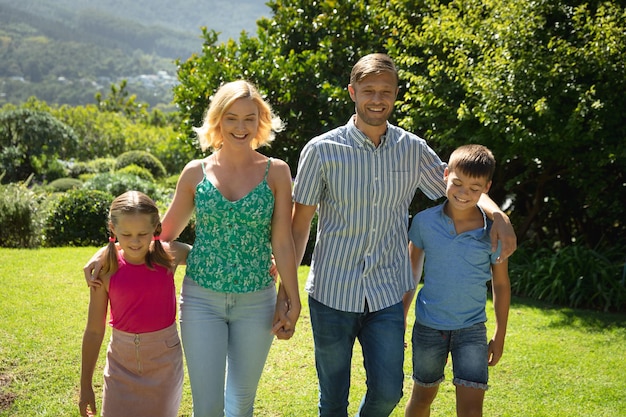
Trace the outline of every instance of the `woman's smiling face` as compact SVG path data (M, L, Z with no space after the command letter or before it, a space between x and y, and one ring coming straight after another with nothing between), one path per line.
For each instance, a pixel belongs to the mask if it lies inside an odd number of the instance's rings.
M259 111L257 106L253 100L241 98L235 101L223 114L220 122L220 131L223 139L224 145L229 144L239 145L244 144L250 145L252 141L257 135L259 123Z

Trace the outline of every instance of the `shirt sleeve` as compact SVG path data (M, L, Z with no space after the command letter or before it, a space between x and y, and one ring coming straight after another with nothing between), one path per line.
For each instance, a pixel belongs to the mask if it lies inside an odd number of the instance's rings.
M435 200L441 197L445 196L446 184L443 178L444 170L447 166L431 148L424 141L420 147L419 163L417 165L419 170L418 174L420 179L419 183L419 187L429 199Z
M310 141L303 149L300 156L296 177L294 182L293 197L294 202L306 205L317 205L320 200L323 187L323 175L319 153L315 146Z
M497 262L497 260L501 253L502 249L502 243L499 239L498 241L498 245L496 251L490 254L490 260L491 264L496 264Z
M419 221L419 215L415 215L411 224L408 234L409 239L417 248L423 249L423 244L420 232Z

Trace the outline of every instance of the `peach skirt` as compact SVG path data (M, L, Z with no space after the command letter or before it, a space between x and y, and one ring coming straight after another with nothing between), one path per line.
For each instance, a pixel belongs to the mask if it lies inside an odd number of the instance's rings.
M182 395L183 375L183 366L182 349L176 325L176 322L167 328L154 332L138 334L132 334L113 329L108 349L104 375L102 417L139 417L146 416L177 417Z

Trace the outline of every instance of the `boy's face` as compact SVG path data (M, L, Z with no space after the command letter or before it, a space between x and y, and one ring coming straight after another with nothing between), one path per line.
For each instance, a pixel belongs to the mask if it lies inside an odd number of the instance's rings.
M486 177L470 177L459 171L450 171L447 167L444 172L444 179L446 182L446 195L450 204L456 209L462 210L475 207L483 193L488 193L492 181L488 181Z

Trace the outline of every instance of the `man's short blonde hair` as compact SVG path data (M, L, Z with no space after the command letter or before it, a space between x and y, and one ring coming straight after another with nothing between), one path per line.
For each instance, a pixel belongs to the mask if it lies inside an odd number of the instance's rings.
M394 62L388 55L381 53L374 53L362 57L353 67L350 76L350 84L355 85L361 81L366 77L372 75L376 75L387 72L393 74L398 84L398 72Z

